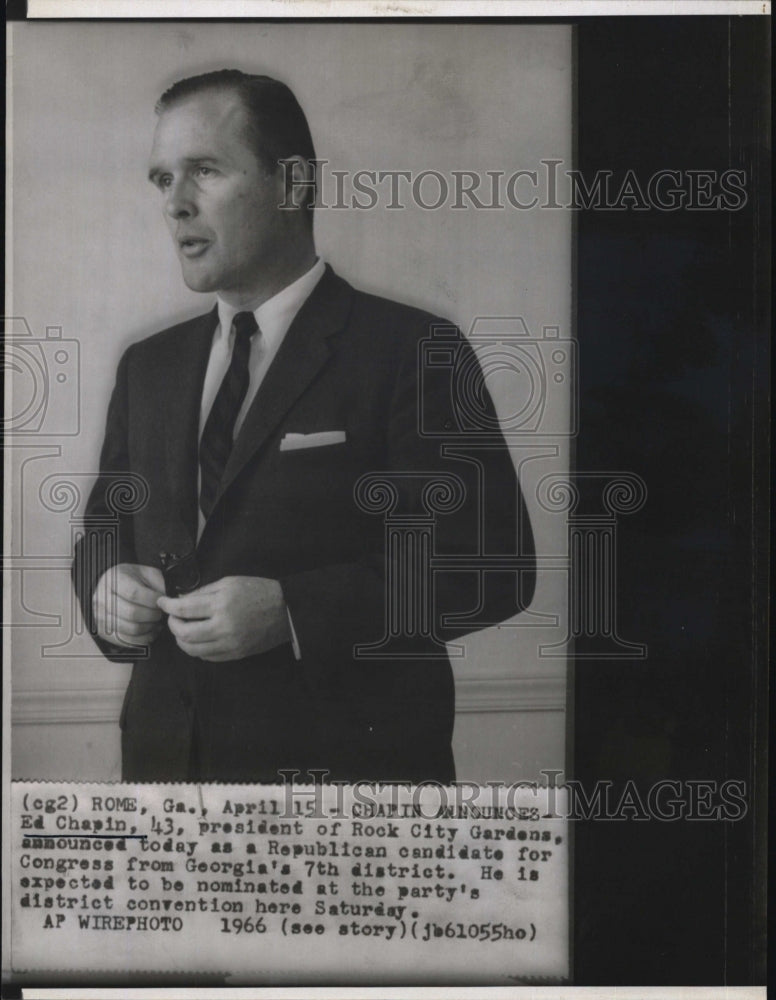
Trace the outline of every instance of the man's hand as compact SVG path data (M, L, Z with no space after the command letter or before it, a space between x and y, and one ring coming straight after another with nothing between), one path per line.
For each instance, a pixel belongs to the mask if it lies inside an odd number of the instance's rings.
M213 662L225 662L261 653L291 640L290 629L285 602L280 584L273 579L245 576L232 576L223 578L178 598L160 597L157 606L169 615L168 625L180 648L189 655Z
M100 578L93 594L93 605L94 619L98 634L102 639L115 645L131 647L149 645L158 635L162 626L162 614L157 605L158 598L164 594L164 582L161 572L157 568L129 563L120 563L110 568Z

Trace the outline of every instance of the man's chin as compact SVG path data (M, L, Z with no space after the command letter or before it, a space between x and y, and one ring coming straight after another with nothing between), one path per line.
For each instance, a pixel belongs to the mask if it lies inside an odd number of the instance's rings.
M219 287L218 281L211 275L199 273L193 273L184 267L182 274L184 282L190 290L203 293L217 291Z

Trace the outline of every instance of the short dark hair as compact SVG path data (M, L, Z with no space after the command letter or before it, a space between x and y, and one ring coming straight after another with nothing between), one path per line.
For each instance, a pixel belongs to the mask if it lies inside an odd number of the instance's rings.
M293 92L286 84L268 76L247 74L237 69L224 69L180 79L164 92L156 104L155 111L160 114L179 101L202 92L212 90L226 90L238 95L247 113L247 138L260 164L270 173L275 173L281 160L297 155L309 161L316 160L315 150L306 117ZM311 216L316 187L307 188L306 206Z

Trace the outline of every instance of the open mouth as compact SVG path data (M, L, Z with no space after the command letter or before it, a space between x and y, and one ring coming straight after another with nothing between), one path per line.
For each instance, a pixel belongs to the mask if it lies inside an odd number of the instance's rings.
M202 255L211 243L207 240L196 238L186 238L178 241L179 247L182 254L188 258L196 257Z

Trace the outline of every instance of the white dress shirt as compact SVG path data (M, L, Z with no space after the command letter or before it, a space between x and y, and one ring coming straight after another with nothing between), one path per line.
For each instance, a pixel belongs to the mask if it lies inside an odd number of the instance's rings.
M218 298L219 323L214 334L202 392L199 425L200 439L220 385L229 367L234 343L233 318L239 312L253 311L259 330L252 336L249 360L249 387L235 422L234 436L236 437L261 383L295 317L324 274L325 264L319 257L313 266L302 276L254 309L250 302L237 308ZM294 655L298 660L301 656L291 617L288 612ZM204 515L198 506L198 540L205 526ZM198 472L198 492L201 487L201 472Z
M230 364L234 342L233 319L238 312L253 312L260 332L252 336L249 360L249 384L245 399L236 419L234 435L236 437L258 389L294 318L323 275L326 267L320 257L306 273L256 308L249 303L239 307L232 306L219 297L218 302L219 324L215 330L202 393L199 430L200 438L216 395Z

